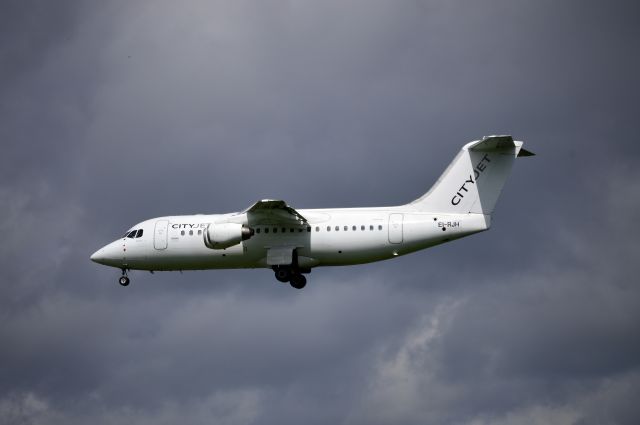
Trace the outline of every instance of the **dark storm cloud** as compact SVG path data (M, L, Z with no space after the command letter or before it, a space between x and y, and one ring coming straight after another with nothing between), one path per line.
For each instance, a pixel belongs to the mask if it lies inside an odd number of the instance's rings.
M63 2L8 2L0 17L0 141L0 213L2 285L0 339L0 418L9 423L387 423L622 423L637 423L640 413L632 396L640 388L637 269L638 250L631 226L639 220L640 179L634 127L639 75L637 9L626 3L608 5L547 2L288 2L116 2L101 6ZM268 271L217 271L152 275L134 272L132 286L123 291L115 282L117 272L89 263L89 254L139 220L167 214L240 210L259 198L281 197L299 208L400 204L416 198L428 189L463 143L493 133L511 133L539 156L518 161L499 203L491 231L393 261L357 267L315 270L305 291L294 292L276 284Z
M0 23L3 41L0 52L0 57L3 64L0 74L0 79L4 82L20 78L25 73L43 64L44 59L43 53L65 39L69 39L72 35L76 20L80 12L81 2L75 1L59 1L54 4L46 1L33 1L27 7L23 1L9 0L4 2Z

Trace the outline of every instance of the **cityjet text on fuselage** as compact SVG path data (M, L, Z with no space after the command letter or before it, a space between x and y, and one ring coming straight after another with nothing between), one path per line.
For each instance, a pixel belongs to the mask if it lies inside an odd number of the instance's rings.
M208 224L206 223L197 223L193 224L189 223L175 223L170 226L174 229L189 229L206 228Z

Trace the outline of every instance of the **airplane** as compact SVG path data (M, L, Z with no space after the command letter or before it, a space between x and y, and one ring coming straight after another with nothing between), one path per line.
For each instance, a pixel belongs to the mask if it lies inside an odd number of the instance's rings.
M513 140L512 136L489 136L466 144L427 193L412 202L400 206L330 209L294 209L282 200L263 199L243 211L223 214L170 216L155 218L141 222L132 227L120 238L96 251L90 258L93 262L122 269L119 285L126 286L131 282L127 272L131 270L161 271L252 268L268 268L273 270L276 279L298 289L305 288L306 276L314 267L363 264L397 257L487 230L490 226L492 213L516 157L535 155L523 148L523 142Z

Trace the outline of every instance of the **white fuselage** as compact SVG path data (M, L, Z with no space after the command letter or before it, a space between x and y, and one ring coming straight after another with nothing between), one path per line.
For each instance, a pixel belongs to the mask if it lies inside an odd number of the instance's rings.
M137 238L123 237L102 248L93 256L101 258L103 264L126 269L153 270L182 270L272 267L267 260L268 251L275 247L290 247L296 249L300 267L328 266L358 264L382 260L399 256L488 229L490 217L482 214L436 214L414 211L400 207L364 208L298 210L308 221L304 224L283 225L266 223L250 227L255 231L252 237L226 249L210 249L204 243L203 234L210 223L221 222L246 222L246 214L238 213L219 215L192 215L161 217L142 222L131 228L144 230L142 236Z

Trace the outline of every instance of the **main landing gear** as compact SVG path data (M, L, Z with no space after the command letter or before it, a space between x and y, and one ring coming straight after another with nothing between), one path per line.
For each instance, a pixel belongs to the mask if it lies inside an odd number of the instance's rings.
M305 287L306 285L306 277L300 273L296 273L291 276L290 284L293 288L297 289L301 289Z
M127 286L129 285L130 281L127 275L127 271L124 267L122 270L122 275L119 279L119 284L126 287Z
M294 269L289 266L274 266L275 277L279 281L284 283L289 282L292 287L296 289L303 289L306 285L306 278L298 269Z

